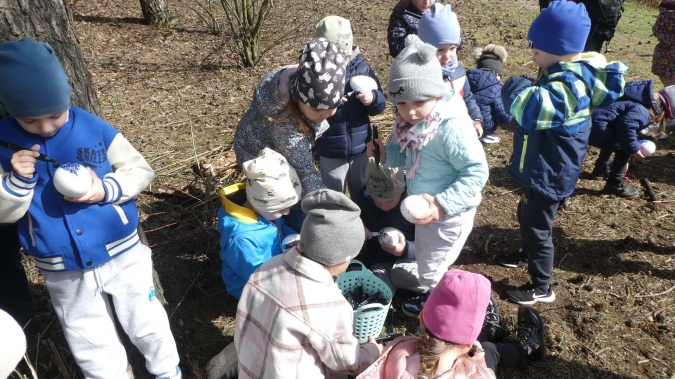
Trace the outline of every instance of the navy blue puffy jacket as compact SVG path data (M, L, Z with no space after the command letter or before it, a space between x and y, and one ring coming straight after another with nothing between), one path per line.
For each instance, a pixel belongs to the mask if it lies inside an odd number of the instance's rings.
M628 82L625 87L623 96L605 108L596 108L592 114L592 126L588 145L599 147L611 146L618 142L622 150L628 154L633 154L640 150L641 146L637 133L648 126L652 119L647 109L653 109L653 80L647 80Z
M443 76L443 80L453 89L454 89L460 93L467 107L468 113L472 120L478 120L483 121L483 117L479 108L473 96L467 77L465 67L461 64L459 64L451 76Z
M352 58L348 64L345 86L345 94L353 91L349 82L354 76L365 75L371 77L376 81L378 89L373 92L373 101L370 106L365 106L354 94L348 97L348 101L341 104L334 115L327 119L330 126L316 142L316 149L320 156L335 159L344 159L364 153L366 149L366 143L371 140L370 117L382 113L386 107L386 101L379 81L371 68L358 53L358 48L355 48Z
M485 132L491 132L495 130L497 124L508 124L512 122L513 118L510 114L505 111L501 94L502 87L495 74L491 71L474 68L468 71L466 76L474 99L480 109L483 119L482 126Z

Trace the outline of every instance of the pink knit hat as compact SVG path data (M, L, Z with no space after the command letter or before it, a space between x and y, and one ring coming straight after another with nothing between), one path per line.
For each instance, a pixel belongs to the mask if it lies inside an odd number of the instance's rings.
M423 308L423 321L427 329L437 338L457 344L473 344L480 332L484 321L491 292L491 283L483 275L454 269L446 272L440 282L431 293Z

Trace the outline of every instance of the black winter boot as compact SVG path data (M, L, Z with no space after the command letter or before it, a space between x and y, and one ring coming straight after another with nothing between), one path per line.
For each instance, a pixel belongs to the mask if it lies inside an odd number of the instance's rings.
M605 187L603 188L603 192L617 196L622 198L631 199L636 197L640 194L638 190L628 185L624 177L618 179L611 179L607 180Z

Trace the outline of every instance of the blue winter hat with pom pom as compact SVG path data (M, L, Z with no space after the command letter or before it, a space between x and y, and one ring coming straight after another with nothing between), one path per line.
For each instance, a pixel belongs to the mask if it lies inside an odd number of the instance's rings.
M16 118L39 116L51 114L67 110L70 105L70 96L72 89L68 82L68 79L53 49L50 45L29 38L25 38L18 41L7 41L0 44L0 101L10 115Z
M417 35L408 35L405 40L405 47L393 62L390 68L387 88L389 100L395 103L411 100L418 101L445 96L449 90L444 81L441 66L436 56L436 47L422 42Z

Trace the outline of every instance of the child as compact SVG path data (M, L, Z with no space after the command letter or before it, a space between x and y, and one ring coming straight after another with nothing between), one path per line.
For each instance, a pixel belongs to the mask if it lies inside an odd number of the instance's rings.
M367 142L371 140L370 125L370 116L374 116L384 112L386 105L386 101L377 77L369 65L360 55L358 46L352 46L352 32L349 20L336 16L328 16L319 22L316 28L316 37L324 37L334 42L347 54L351 55L346 68L345 93L350 93L356 89L350 86L350 80L356 76L368 76L377 82L377 89L370 91L346 96L346 101L339 105L335 114L327 119L330 126L316 142L316 149L320 156L320 169L323 182L326 187L336 191L345 192L348 184L350 193L356 193L361 190L364 184L364 175L368 157L365 151Z
M314 141L328 129L327 118L335 114L337 108L342 102L344 90L346 56L335 43L323 38L316 38L309 41L304 48L299 58L299 65L282 67L265 75L257 86L249 109L241 118L236 129L233 142L237 160L240 165L255 158L262 149L268 147L284 156L291 167L295 169L301 182L304 196L310 192L324 187L321 176L315 165L311 149ZM304 216L297 203L286 218L287 225L295 230L300 230Z
M415 252L420 285L428 291L433 289L451 264L456 260L472 228L476 209L481 201L481 191L487 180L488 170L483 148L475 134L471 120L463 109L464 105L458 92L448 89L442 79L440 62L435 57L436 48L422 42L415 34L406 38L406 47L394 61L389 72L388 88L389 98L397 107L397 119L386 147L378 140L380 160L385 167L398 167L405 166L408 195L420 195L430 203L429 211L416 219ZM427 295L403 303L403 312L412 317L418 317ZM374 155L375 148L372 142L368 144L368 155Z
M490 44L483 49L479 48L474 49L473 56L476 61L477 68L469 70L467 74L467 79L474 98L481 111L483 121L482 126L484 130L481 142L488 144L498 143L500 139L496 132L496 128L497 124L508 124L512 122L513 118L509 113L504 110L501 94L502 87L500 82L503 74L503 65L506 61L507 57L507 50L502 46Z
M652 29L654 35L657 39L658 43L655 47L652 62L652 71L661 81L664 87L675 85L675 1L662 1L659 6L659 14Z
M361 252L356 258L367 266L375 275L386 283L394 293L398 287L417 292L424 292L425 288L420 288L415 259L415 225L404 218L400 209L400 204L407 196L405 189L405 181L403 170L396 168L386 168L376 164L374 158L370 157L366 170L366 183L364 188L352 197L361 210L361 218L366 229L366 241ZM392 227L400 231L398 243L392 245L379 243L378 237L372 237L372 232L378 232L386 227Z
M243 164L246 182L232 185L221 190L222 205L219 210L217 228L221 236L220 240L222 265L222 277L228 292L239 300L243 288L249 277L261 264L282 252L281 242L286 237L297 232L285 225L282 216L288 214L291 206L298 202L302 187L294 169L288 165L282 155L266 147L258 157Z
M110 295L114 301L114 310L124 330L145 357L148 371L159 378L181 378L178 355L165 310L156 298L153 285L151 250L140 242L137 232L138 212L133 198L147 186L153 177L153 171L138 151L116 130L104 121L81 109L70 105L71 86L51 46L27 38L16 42L4 42L0 47L0 101L10 115L0 120L0 129L4 140L30 149L13 153L4 149L0 152L2 183L0 187L0 222L18 222L19 236L24 250L35 258L35 266L42 270L46 286L74 358L87 378L126 378L127 358L114 325ZM40 152L60 162L79 162L87 167L92 179L92 186L88 193L78 198L65 197L57 192L52 181L55 170L51 163L37 159Z
M624 95L606 108L596 108L592 114L592 126L588 145L601 148L592 174L593 178L602 178L607 179L603 192L629 199L638 196L638 190L627 185L625 175L630 157L641 158L645 157L641 152L642 145L639 141L638 133L643 130L647 130L650 124L656 125L657 129L653 131L656 136L660 135L665 129L667 120L672 118L670 105L675 99L675 86L670 86L659 92L653 92L653 81L649 80L628 82L624 89ZM614 161L610 160L614 152Z
M405 46L405 38L411 34L417 34L419 21L423 14L434 5L435 0L400 0L395 7L390 17L387 31L388 33L387 37L390 55L395 59Z
M456 14L452 12L450 6L437 3L427 12L423 15L419 23L418 35L422 42L430 44L437 48L436 55L442 66L442 76L449 89L454 89L459 92L465 103L470 117L474 122L476 132L480 138L483 134L482 122L483 117L469 86L466 75L466 69L458 62L457 49L461 42L460 33L460 26Z
M337 276L346 270L350 260L359 253L365 237L363 224L359 218L359 208L342 193L323 188L308 194L302 201L302 210L309 213L301 231L300 244L266 262L249 278L238 305L234 338L239 360L238 364L239 378L339 378L360 373L378 358L382 348L371 336L368 343L360 345L353 335L353 311L335 283Z
M416 336L400 337L391 342L377 362L363 372L357 379L422 378L449 379L472 378L494 379L496 367L518 367L528 361L540 361L546 357L546 346L544 342L545 328L540 313L529 307L520 307L518 313L518 330L517 337L496 344L481 338L482 325L490 299L491 286L489 281L482 275L454 269L445 273L441 281L431 294L423 311L420 316L420 327Z
M522 77L511 77L502 90L505 107L518 123L515 131L513 152L507 172L524 188L517 211L523 248L515 252L501 252L496 258L498 263L507 267L517 267L526 264L532 281L507 293L511 300L522 305L555 301L555 295L550 286L552 280L554 249L552 239L552 225L558 205L571 195L577 182L587 148L591 125L590 117L593 108L606 106L621 96L627 67L621 62L607 64L603 56L597 53L581 54L590 28L590 22L583 5L563 0L556 0L540 13L531 25L528 34L533 53L533 60L543 73L537 81Z

